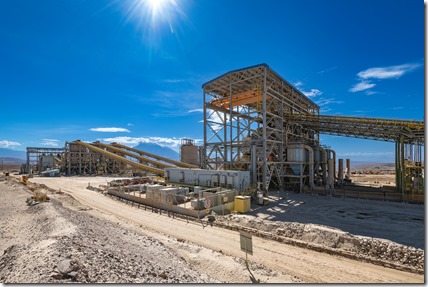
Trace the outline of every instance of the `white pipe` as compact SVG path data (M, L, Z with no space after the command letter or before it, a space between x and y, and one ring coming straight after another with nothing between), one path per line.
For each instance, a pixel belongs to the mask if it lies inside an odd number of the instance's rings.
M350 159L346 159L346 175L349 180L350 177L350 173L351 175L350 168Z
M336 154L334 150L330 149L326 149L326 151L331 152L333 155L332 160L333 158L333 167L332 171L330 171L330 167L329 170L328 172L330 173L331 172L333 173L333 180L334 180L336 176L335 177L336 173Z
M313 189L315 188L314 179L314 152L312 148L310 146L304 145L304 148L308 150L309 154L309 183L311 188Z

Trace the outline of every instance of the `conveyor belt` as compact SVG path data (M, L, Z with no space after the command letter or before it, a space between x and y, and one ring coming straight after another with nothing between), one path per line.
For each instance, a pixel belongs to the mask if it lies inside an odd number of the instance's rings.
M152 167L132 161L116 154L109 152L90 144L78 140L74 142L74 143L78 144L87 148L93 151L104 155L108 157L116 160L120 162L128 164L136 168L156 174L162 176L164 175L164 170L162 169Z
M110 145L138 153L141 155L149 156L150 157L166 162L173 164L179 167L192 168L199 168L199 166L189 164L177 161L172 160L168 158L163 157L153 154L149 153L133 148L123 145L115 143L113 143Z
M287 123L299 124L303 127L312 129L320 133L345 136L385 141L396 142L401 138L403 138L404 142L411 143L416 141L424 143L424 122L422 121L401 120L376 118L367 118L343 116L330 116L322 115L300 114L285 114L284 116Z
M159 162L148 158L137 155L136 154L125 150L120 148L115 147L111 145L105 144L98 142L94 142L93 145L94 145L111 150L112 151L126 155L137 159L146 162L148 162L160 168L171 168L175 166L168 165L164 163Z

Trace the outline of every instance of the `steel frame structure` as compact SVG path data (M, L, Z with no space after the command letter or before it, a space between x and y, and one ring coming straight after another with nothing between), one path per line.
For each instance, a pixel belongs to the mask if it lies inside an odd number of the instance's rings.
M207 169L240 169L251 170L252 184L256 184L266 194L272 179L279 189L283 187L285 176L293 177L288 173L289 165L297 162L288 162L286 150L290 144L302 144L319 148L319 133L393 142L396 142L396 178L397 190L402 193L423 192L424 152L425 122L389 119L334 116L319 115L319 107L265 64L261 64L226 73L202 85L204 106L203 110L204 140L201 155L201 167Z
M424 189L424 180L423 176L424 166L423 156L424 152L425 125L423 121L376 118L367 118L344 116L308 115L298 114L300 115L287 115L286 118L291 124L308 127L319 133L384 141L395 142L395 166L397 191L403 193L422 193Z
M285 149L288 143L295 142L313 145L319 143L319 135L311 129L307 129L301 126L288 125L285 114L305 114L318 115L320 108L316 104L276 73L266 64L258 65L232 71L203 84L204 113L204 141L202 157L202 167L206 169L246 169L251 171L253 184L257 184L265 194L271 183L282 189L286 156Z
M63 158L65 150L64 148L55 148L33 147L27 147L26 150L26 159L27 159L25 167L26 173L30 174L34 171L31 169L31 165L35 165L36 169L37 169L38 173L42 172L41 159L40 161L41 156L49 156L47 155L53 156L56 160L60 161ZM58 163L58 165L63 165L60 163Z

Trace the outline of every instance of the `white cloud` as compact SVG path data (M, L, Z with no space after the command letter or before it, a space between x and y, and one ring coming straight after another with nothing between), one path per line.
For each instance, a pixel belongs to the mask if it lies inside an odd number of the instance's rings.
M179 79L166 79L162 81L165 83L180 83L184 81L185 80Z
M127 129L123 128L110 127L106 127L108 128L92 128L88 130L99 132L129 132L127 133L131 132Z
M212 129L217 132L223 128L224 119L226 119L226 121L229 121L230 117L229 113L225 115L225 118L223 113L214 111L215 110L207 109L207 113L208 117L207 120ZM200 122L204 122L202 119Z
M421 65L419 64L404 64L402 65L393 66L385 67L380 67L370 68L366 70L362 71L357 74L361 79L380 79L399 78L405 74L419 67Z
M135 125L132 123L126 123L128 124L126 125L131 127Z
M322 95L322 92L320 90L316 89L312 89L308 92L309 91L305 91L301 90L301 91L305 96L309 97L313 97L317 96Z
M21 146L21 144L20 143L6 140L2 140L1 142L0 140L0 147L3 148L9 148L17 146Z
M368 89L365 93L365 94L370 95L377 94L378 92L373 91L369 90Z
M98 140L107 142L111 143L114 142L133 147L136 146L141 143L152 143L160 145L160 146L169 148L179 153L179 149L181 144L181 138L175 138L153 137L112 137L114 138L110 138L98 139ZM201 140L197 139L195 139L195 144L197 144L201 142Z
M366 90L374 87L376 84L364 81L359 83L358 83L348 91L352 92L356 92Z
M294 83L294 86L297 87L301 86L304 84L300 81L298 81Z
M321 71L317 72L318 74L322 75L333 70L337 69L337 66L333 66L335 67L331 67Z
M351 92L357 92L367 90L372 88L377 85L367 80L373 79L377 80L390 79L397 79L409 72L421 66L421 64L405 64L401 65L392 66L384 67L376 67L367 69L363 71L360 71L357 75L360 81L360 82L356 84L348 90ZM378 92L369 91L364 92L368 95L372 95Z
M53 139L43 139L41 145L55 147L57 147L59 143L59 140Z
M203 111L203 109L191 109L193 110L189 110L188 113L198 112L202 113Z

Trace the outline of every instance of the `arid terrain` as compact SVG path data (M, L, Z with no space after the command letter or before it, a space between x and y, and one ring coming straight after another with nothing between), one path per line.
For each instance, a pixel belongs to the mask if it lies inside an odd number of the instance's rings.
M16 177L8 176L0 179L0 283L64 283L68 282L165 283L252 283L245 262L245 253L240 250L239 229L252 233L254 254L248 256L251 271L257 279L264 283L424 283L424 205L337 198L316 195L281 192L271 194L271 203L266 206L252 205L252 212L245 214L215 215L216 219L213 226L206 226L197 220L157 213L85 188L89 185L96 186L112 179L107 177L87 177L31 178L27 185L21 184ZM51 200L29 207L26 201L35 191L47 193Z

